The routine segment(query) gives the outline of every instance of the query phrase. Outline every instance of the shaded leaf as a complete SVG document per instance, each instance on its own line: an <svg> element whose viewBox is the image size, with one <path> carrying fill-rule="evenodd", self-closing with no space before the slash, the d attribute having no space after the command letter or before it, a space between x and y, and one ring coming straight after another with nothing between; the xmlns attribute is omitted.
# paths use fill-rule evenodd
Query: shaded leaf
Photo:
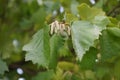
<svg viewBox="0 0 120 80"><path fill-rule="evenodd" d="M32 16L30 20L35 24L38 24L43 25L43 24L45 20L46 14L45 9L41 7L40 9L35 12ZM42 16L41 17L41 15L42 15Z"/></svg>
<svg viewBox="0 0 120 80"><path fill-rule="evenodd" d="M114 70L114 72L116 80L120 80L120 60L118 60L115 65Z"/></svg>
<svg viewBox="0 0 120 80"><path fill-rule="evenodd" d="M4 61L0 59L0 74L3 75L5 71L8 71L8 68L6 62L4 62Z"/></svg>
<svg viewBox="0 0 120 80"><path fill-rule="evenodd" d="M118 28L110 28L109 31L109 33L117 37L120 37L120 29Z"/></svg>
<svg viewBox="0 0 120 80"><path fill-rule="evenodd" d="M51 80L54 74L53 70L49 70L51 71L41 72L39 72L38 75L37 75L31 79L34 80Z"/></svg>
<svg viewBox="0 0 120 80"><path fill-rule="evenodd" d="M66 41L63 46L59 49L59 53L60 57L70 56L70 52L71 53L68 46L67 41Z"/></svg>
<svg viewBox="0 0 120 80"><path fill-rule="evenodd" d="M90 51L87 51L85 55L83 57L80 63L81 68L84 69L93 69L95 65L96 62L95 61L97 58L97 53L98 53L97 49L91 47L89 50Z"/></svg>
<svg viewBox="0 0 120 80"><path fill-rule="evenodd" d="M91 70L86 70L85 73L85 80L96 80L95 77L95 73Z"/></svg>
<svg viewBox="0 0 120 80"><path fill-rule="evenodd" d="M105 75L109 73L110 73L109 68L106 66L97 66L96 69L97 67L96 74L97 78L101 79L105 76L106 77Z"/></svg>
<svg viewBox="0 0 120 80"><path fill-rule="evenodd" d="M73 80L82 80L80 76L78 75L73 74L71 78Z"/></svg>
<svg viewBox="0 0 120 80"><path fill-rule="evenodd" d="M120 45L119 47L120 43L120 29L118 28L110 28L105 31L103 31L103 34L100 39L101 55L102 55L101 58L103 61L108 60L110 60L110 62L112 58L113 60L113 58L118 56L119 54L120 56Z"/></svg>
<svg viewBox="0 0 120 80"><path fill-rule="evenodd" d="M60 35L56 34L55 35L54 34L50 40L50 60L49 67L53 69L55 69L57 65L59 55L58 52L60 48L64 45L64 41L62 37Z"/></svg>
<svg viewBox="0 0 120 80"><path fill-rule="evenodd" d="M44 67L48 66L50 54L49 37L50 39L49 32L49 26L45 25L43 29L39 30L33 37L33 38L30 43L24 46L23 49L25 51L27 51L27 53L25 57L26 62L27 61L31 60L34 64L37 63L39 65L46 66Z"/></svg>

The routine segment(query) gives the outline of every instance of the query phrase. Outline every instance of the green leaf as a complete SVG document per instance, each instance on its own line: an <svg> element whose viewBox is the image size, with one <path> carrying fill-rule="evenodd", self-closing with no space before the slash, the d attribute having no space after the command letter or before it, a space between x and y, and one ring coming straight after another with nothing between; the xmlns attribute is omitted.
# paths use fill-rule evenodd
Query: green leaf
<svg viewBox="0 0 120 80"><path fill-rule="evenodd" d="M115 65L114 69L114 73L116 78L116 80L120 80L120 60L118 60Z"/></svg>
<svg viewBox="0 0 120 80"><path fill-rule="evenodd" d="M95 17L92 21L91 23L94 25L97 25L100 30L106 29L106 25L110 23L109 19L105 16L95 16Z"/></svg>
<svg viewBox="0 0 120 80"><path fill-rule="evenodd" d="M65 16L66 22L70 24L72 22L76 20L78 20L78 18L72 14L68 13L66 13Z"/></svg>
<svg viewBox="0 0 120 80"><path fill-rule="evenodd" d="M69 49L67 41L66 41L63 46L59 49L59 53L60 57L63 57L70 56L70 52L71 53Z"/></svg>
<svg viewBox="0 0 120 80"><path fill-rule="evenodd" d="M103 66L98 65L97 67L96 65L96 70L95 70L97 78L101 80L102 80L104 76L107 77L105 75L109 74L110 72L109 67L105 66L107 65L101 65Z"/></svg>
<svg viewBox="0 0 120 80"><path fill-rule="evenodd" d="M27 53L25 57L26 62L27 61L31 60L34 64L37 63L39 65L46 66L44 67L48 66L50 54L50 47L49 43L50 45L49 40L50 39L49 32L49 26L45 25L43 29L39 30L33 37L33 38L30 43L24 46L23 49L25 51L27 51Z"/></svg>
<svg viewBox="0 0 120 80"><path fill-rule="evenodd" d="M91 70L86 70L84 74L85 74L85 80L96 80L95 77L95 73Z"/></svg>
<svg viewBox="0 0 120 80"><path fill-rule="evenodd" d="M95 61L97 58L97 53L98 53L97 49L96 49L92 47L88 50L90 51L87 51L85 55L83 57L82 61L80 63L81 68L84 69L93 69L95 65L96 62Z"/></svg>
<svg viewBox="0 0 120 80"><path fill-rule="evenodd" d="M101 51L101 56L102 54L101 58L103 61L108 60L106 61L111 61L113 59L114 61L113 57L114 58L120 55L120 44L119 46L120 42L120 29L118 28L110 28L108 29L104 31L103 30L103 34L100 39L100 45L101 49L100 47Z"/></svg>
<svg viewBox="0 0 120 80"><path fill-rule="evenodd" d="M6 62L4 62L4 61L0 59L0 74L3 75L5 71L8 71L8 68Z"/></svg>
<svg viewBox="0 0 120 80"><path fill-rule="evenodd" d="M88 48L91 46L93 46L95 40L98 39L100 34L101 34L101 30L105 29L105 26L99 26L95 24L93 24L87 21L76 21L72 24L71 28L71 32L72 38L73 48L74 48L76 53L79 60L81 60L86 51L90 49Z"/></svg>
<svg viewBox="0 0 120 80"><path fill-rule="evenodd" d="M120 27L119 22L119 20L115 19L117 18L109 17L109 19L111 23L110 22L108 26L111 27Z"/></svg>
<svg viewBox="0 0 120 80"><path fill-rule="evenodd" d="M60 61L58 64L58 67L65 71L71 71L76 73L79 72L79 66L78 65L71 62L64 61Z"/></svg>
<svg viewBox="0 0 120 80"><path fill-rule="evenodd" d="M55 35L54 34L50 40L50 60L49 67L53 69L55 69L57 65L59 55L58 52L60 48L64 45L64 41L62 37L60 35L56 34Z"/></svg>
<svg viewBox="0 0 120 80"><path fill-rule="evenodd" d="M84 4L79 5L78 7L78 11L81 19L84 20L89 20L90 21L96 17L94 16L104 16L105 14L101 9L93 8L95 7L90 8L88 5L83 3Z"/></svg>
<svg viewBox="0 0 120 80"><path fill-rule="evenodd" d="M106 1L108 0L101 0L97 1L97 2L94 6L98 8L100 8L104 7L104 3L108 2Z"/></svg>
<svg viewBox="0 0 120 80"><path fill-rule="evenodd" d="M54 74L53 70L51 70L49 71L43 72L39 72L37 76L33 77L32 80L51 80Z"/></svg>
<svg viewBox="0 0 120 80"><path fill-rule="evenodd" d="M70 10L71 8L71 13L75 15L79 14L78 13L77 6L80 4L75 0L73 0L71 6Z"/></svg>
<svg viewBox="0 0 120 80"><path fill-rule="evenodd" d="M80 76L79 75L73 74L71 78L71 80L82 80Z"/></svg>
<svg viewBox="0 0 120 80"><path fill-rule="evenodd" d="M110 34L112 34L117 37L120 37L120 29L118 28L110 28L109 31Z"/></svg>
<svg viewBox="0 0 120 80"><path fill-rule="evenodd" d="M60 3L66 8L70 7L71 3L71 0L60 0Z"/></svg>
<svg viewBox="0 0 120 80"><path fill-rule="evenodd" d="M40 9L35 12L32 16L30 20L35 24L38 24L43 25L43 24L45 20L46 13L44 8L42 6ZM41 15L42 15L42 16L41 17Z"/></svg>

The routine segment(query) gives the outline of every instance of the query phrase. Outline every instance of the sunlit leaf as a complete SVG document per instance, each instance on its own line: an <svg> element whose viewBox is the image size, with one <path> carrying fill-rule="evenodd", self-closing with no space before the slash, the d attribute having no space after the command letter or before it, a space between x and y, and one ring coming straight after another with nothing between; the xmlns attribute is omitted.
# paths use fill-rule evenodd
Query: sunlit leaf
<svg viewBox="0 0 120 80"><path fill-rule="evenodd" d="M106 29L106 25L110 23L109 19L105 16L95 16L95 17L92 21L91 23L93 23L93 25L97 25L100 30Z"/></svg>
<svg viewBox="0 0 120 80"><path fill-rule="evenodd" d="M70 6L71 2L71 0L60 0L61 4L65 7L66 7L66 8Z"/></svg>
<svg viewBox="0 0 120 80"><path fill-rule="evenodd" d="M79 66L78 65L71 62L63 61L62 61L58 63L58 67L62 69L62 70L75 72L77 73L79 70Z"/></svg>
<svg viewBox="0 0 120 80"><path fill-rule="evenodd" d="M66 13L65 16L66 22L70 24L72 22L76 20L78 20L78 18L72 14L68 13Z"/></svg>
<svg viewBox="0 0 120 80"><path fill-rule="evenodd" d="M89 20L89 21L93 19L94 19L95 16L104 16L105 14L101 9L93 8L95 7L90 8L87 4L82 4L78 6L78 11L81 19L84 20Z"/></svg>
<svg viewBox="0 0 120 80"><path fill-rule="evenodd" d="M110 22L108 26L111 27L120 27L119 22L116 18L110 17L109 18Z"/></svg>
<svg viewBox="0 0 120 80"><path fill-rule="evenodd" d="M44 67L48 66L50 53L49 38L50 38L49 33L49 26L45 25L43 29L39 30L33 37L33 38L30 43L24 46L23 49L25 51L27 51L27 53L25 57L26 62L27 61L32 60L32 61L35 65L36 62L38 65L46 66Z"/></svg>
<svg viewBox="0 0 120 80"><path fill-rule="evenodd" d="M93 46L94 42L94 40L98 39L100 34L101 34L101 30L105 29L105 27L103 26L99 26L95 24L93 24L87 21L75 21L72 25L71 29L73 46L77 55L78 59L81 60L86 51L88 51L90 46Z"/></svg>
<svg viewBox="0 0 120 80"><path fill-rule="evenodd" d="M70 10L71 8L71 13L75 15L79 14L78 13L77 6L80 4L75 0L73 0L71 6Z"/></svg>

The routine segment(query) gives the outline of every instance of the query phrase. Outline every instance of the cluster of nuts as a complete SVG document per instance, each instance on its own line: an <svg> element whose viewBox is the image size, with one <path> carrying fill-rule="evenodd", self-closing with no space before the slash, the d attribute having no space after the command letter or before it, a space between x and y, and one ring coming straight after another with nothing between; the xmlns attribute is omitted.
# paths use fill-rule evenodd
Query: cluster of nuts
<svg viewBox="0 0 120 80"><path fill-rule="evenodd" d="M63 34L61 33L66 32L70 37L70 30L71 32L69 24L64 23L62 22L58 22L57 20L53 22L50 24L50 34L53 35L54 33L58 33Z"/></svg>

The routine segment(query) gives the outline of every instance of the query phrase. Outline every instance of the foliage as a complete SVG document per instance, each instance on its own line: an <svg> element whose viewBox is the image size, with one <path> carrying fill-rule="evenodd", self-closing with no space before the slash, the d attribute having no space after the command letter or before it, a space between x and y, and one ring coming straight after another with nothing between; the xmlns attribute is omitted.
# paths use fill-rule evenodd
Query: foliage
<svg viewBox="0 0 120 80"><path fill-rule="evenodd" d="M50 49L49 46L50 48L49 41L49 37L50 39L49 32L49 28L47 25L46 28L45 26L43 30L42 28L39 32L38 30L38 34L37 32L33 37L33 39L30 44L27 45L23 47L23 51L24 50L29 52L27 53L25 59L26 61L31 60L34 62L32 63L38 63L40 65L45 66L43 67L48 66L49 56L50 56L49 51L50 53ZM34 54L35 53L37 54Z"/></svg>
<svg viewBox="0 0 120 80"><path fill-rule="evenodd" d="M0 74L2 74L3 75L5 71L9 71L8 70L6 63L0 59L0 64L1 66L0 67L1 71L0 69Z"/></svg>
<svg viewBox="0 0 120 80"><path fill-rule="evenodd" d="M5 80L18 80L21 78L25 78L25 80L83 80L120 80L120 68L119 70L120 64L120 7L120 0L0 0L0 6L1 4L0 11L0 79ZM51 28L50 24L55 21L56 19L60 24L64 24L65 29L56 31L54 31L54 34L50 34ZM71 31L70 35L67 34L68 30L66 26L70 28ZM54 30L57 30L58 25L53 27ZM23 74L19 72L20 69L23 70ZM30 39L33 34L32 40ZM96 1L94 2L91 1ZM17 74L16 72L17 69Z"/></svg>

